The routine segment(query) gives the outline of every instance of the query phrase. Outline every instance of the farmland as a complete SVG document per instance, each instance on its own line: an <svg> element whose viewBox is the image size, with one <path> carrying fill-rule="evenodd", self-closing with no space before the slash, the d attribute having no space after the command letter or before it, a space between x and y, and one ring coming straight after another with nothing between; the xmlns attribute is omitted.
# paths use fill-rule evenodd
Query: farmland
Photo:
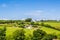
<svg viewBox="0 0 60 40"><path fill-rule="evenodd" d="M16 30L20 30L23 29L25 31L25 35L26 37L25 40L28 40L29 39L29 40L33 40L31 39L31 36L35 35L33 33L35 30L39 29L39 30L41 30L47 34L56 35L58 40L60 40L60 29L59 28L60 28L60 22L43 22L44 24L42 27L41 22L38 22L36 21L36 22L30 22L30 19L29 22L27 22L28 20L26 21L23 20L23 21L20 20L20 21L19 20L14 20L12 21L10 20L10 21L6 21L6 20L4 20L0 23L0 29L2 29L3 27L6 27L6 37L5 38L6 38L6 40L16 40L13 37L13 35L16 36L14 35L15 33L14 33ZM47 28L45 25L48 24ZM24 27L24 26L27 26L27 27ZM50 27L50 26L52 26ZM55 29L55 28L57 28ZM4 21L4 22L3 22ZM32 26L32 27L31 26ZM48 26L49 26L49 27ZM31 27L31 28L30 27ZM52 27L53 27L53 28ZM18 33L17 33L18 34ZM37 36L38 37L38 36ZM27 38L28 37L28 38ZM43 39L43 38L42 39ZM49 39L48 40L49 40Z"/></svg>

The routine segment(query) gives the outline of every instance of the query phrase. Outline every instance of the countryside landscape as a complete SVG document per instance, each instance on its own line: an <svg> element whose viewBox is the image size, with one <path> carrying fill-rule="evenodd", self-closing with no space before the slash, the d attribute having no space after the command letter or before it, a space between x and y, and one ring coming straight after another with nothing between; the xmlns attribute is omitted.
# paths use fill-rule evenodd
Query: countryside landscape
<svg viewBox="0 0 60 40"><path fill-rule="evenodd" d="M60 40L60 0L0 0L0 40Z"/></svg>
<svg viewBox="0 0 60 40"><path fill-rule="evenodd" d="M60 40L60 21L54 20L46 20L34 21L30 18L28 18L24 20L0 20L0 40Z"/></svg>

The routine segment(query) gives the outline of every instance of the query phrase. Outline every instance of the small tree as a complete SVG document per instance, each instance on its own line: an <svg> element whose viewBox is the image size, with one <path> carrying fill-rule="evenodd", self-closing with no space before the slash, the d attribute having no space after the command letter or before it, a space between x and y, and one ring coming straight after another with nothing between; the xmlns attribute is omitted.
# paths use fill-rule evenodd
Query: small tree
<svg viewBox="0 0 60 40"><path fill-rule="evenodd" d="M57 36L56 35L48 34L46 36L41 39L42 40L52 40L57 38Z"/></svg>
<svg viewBox="0 0 60 40"><path fill-rule="evenodd" d="M16 30L13 34L13 38L16 40L24 40L25 38L25 33L24 35L25 31L22 29L20 30Z"/></svg>
<svg viewBox="0 0 60 40"><path fill-rule="evenodd" d="M30 34L27 36L26 36L25 40L33 40L32 37L32 35Z"/></svg>
<svg viewBox="0 0 60 40"><path fill-rule="evenodd" d="M25 25L24 24L20 24L19 27L24 28Z"/></svg>
<svg viewBox="0 0 60 40"><path fill-rule="evenodd" d="M40 40L44 37L46 33L43 31L38 29L34 31L33 34L33 40Z"/></svg>
<svg viewBox="0 0 60 40"><path fill-rule="evenodd" d="M45 24L43 22L39 25L44 26Z"/></svg>
<svg viewBox="0 0 60 40"><path fill-rule="evenodd" d="M2 28L4 29L0 29L0 40L7 40L5 39L6 35L6 27Z"/></svg>
<svg viewBox="0 0 60 40"><path fill-rule="evenodd" d="M31 21L31 25L34 25L36 23L32 22Z"/></svg>
<svg viewBox="0 0 60 40"><path fill-rule="evenodd" d="M32 20L32 18L28 18L24 20L27 22L31 22Z"/></svg>

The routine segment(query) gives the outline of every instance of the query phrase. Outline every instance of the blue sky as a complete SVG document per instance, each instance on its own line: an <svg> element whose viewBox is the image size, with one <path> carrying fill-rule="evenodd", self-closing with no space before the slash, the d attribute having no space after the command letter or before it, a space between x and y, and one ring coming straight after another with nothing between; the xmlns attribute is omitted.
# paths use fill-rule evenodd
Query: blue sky
<svg viewBox="0 0 60 40"><path fill-rule="evenodd" d="M60 0L0 0L0 19L13 19L11 20L16 19L23 19L27 18L40 19L48 19L52 20L50 19L55 20L60 20Z"/></svg>

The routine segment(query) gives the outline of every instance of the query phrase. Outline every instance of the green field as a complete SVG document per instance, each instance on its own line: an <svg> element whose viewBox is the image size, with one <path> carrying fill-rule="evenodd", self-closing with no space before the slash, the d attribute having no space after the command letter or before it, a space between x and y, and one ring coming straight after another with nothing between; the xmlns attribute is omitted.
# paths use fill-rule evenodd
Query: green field
<svg viewBox="0 0 60 40"><path fill-rule="evenodd" d="M12 26L15 24L0 24L0 28L4 27L5 25L7 29L6 32L6 39L9 40L14 40L12 34L13 36L13 32L17 30L24 29L26 33L25 34L28 38L29 35L33 35L32 34L35 29L31 28L33 29L29 29L16 27ZM60 31L58 30L57 30L50 28L42 26L38 29L45 31L48 35L49 34L57 35L58 39L60 39ZM48 24L55 28L59 29L60 27L60 22L44 22L44 24ZM11 37L10 38L10 36L11 36Z"/></svg>
<svg viewBox="0 0 60 40"><path fill-rule="evenodd" d="M45 24L48 24L52 26L53 27L60 29L60 22L45 22Z"/></svg>
<svg viewBox="0 0 60 40"><path fill-rule="evenodd" d="M53 29L45 27L41 27L43 28L39 28L44 31L48 34L54 34L58 36L59 39L60 35L60 31ZM6 35L8 36L13 35L13 33L15 30L22 29L22 28L11 27L7 27ZM24 29L26 32L27 37L28 36L33 33L34 29L29 30L31 29Z"/></svg>

